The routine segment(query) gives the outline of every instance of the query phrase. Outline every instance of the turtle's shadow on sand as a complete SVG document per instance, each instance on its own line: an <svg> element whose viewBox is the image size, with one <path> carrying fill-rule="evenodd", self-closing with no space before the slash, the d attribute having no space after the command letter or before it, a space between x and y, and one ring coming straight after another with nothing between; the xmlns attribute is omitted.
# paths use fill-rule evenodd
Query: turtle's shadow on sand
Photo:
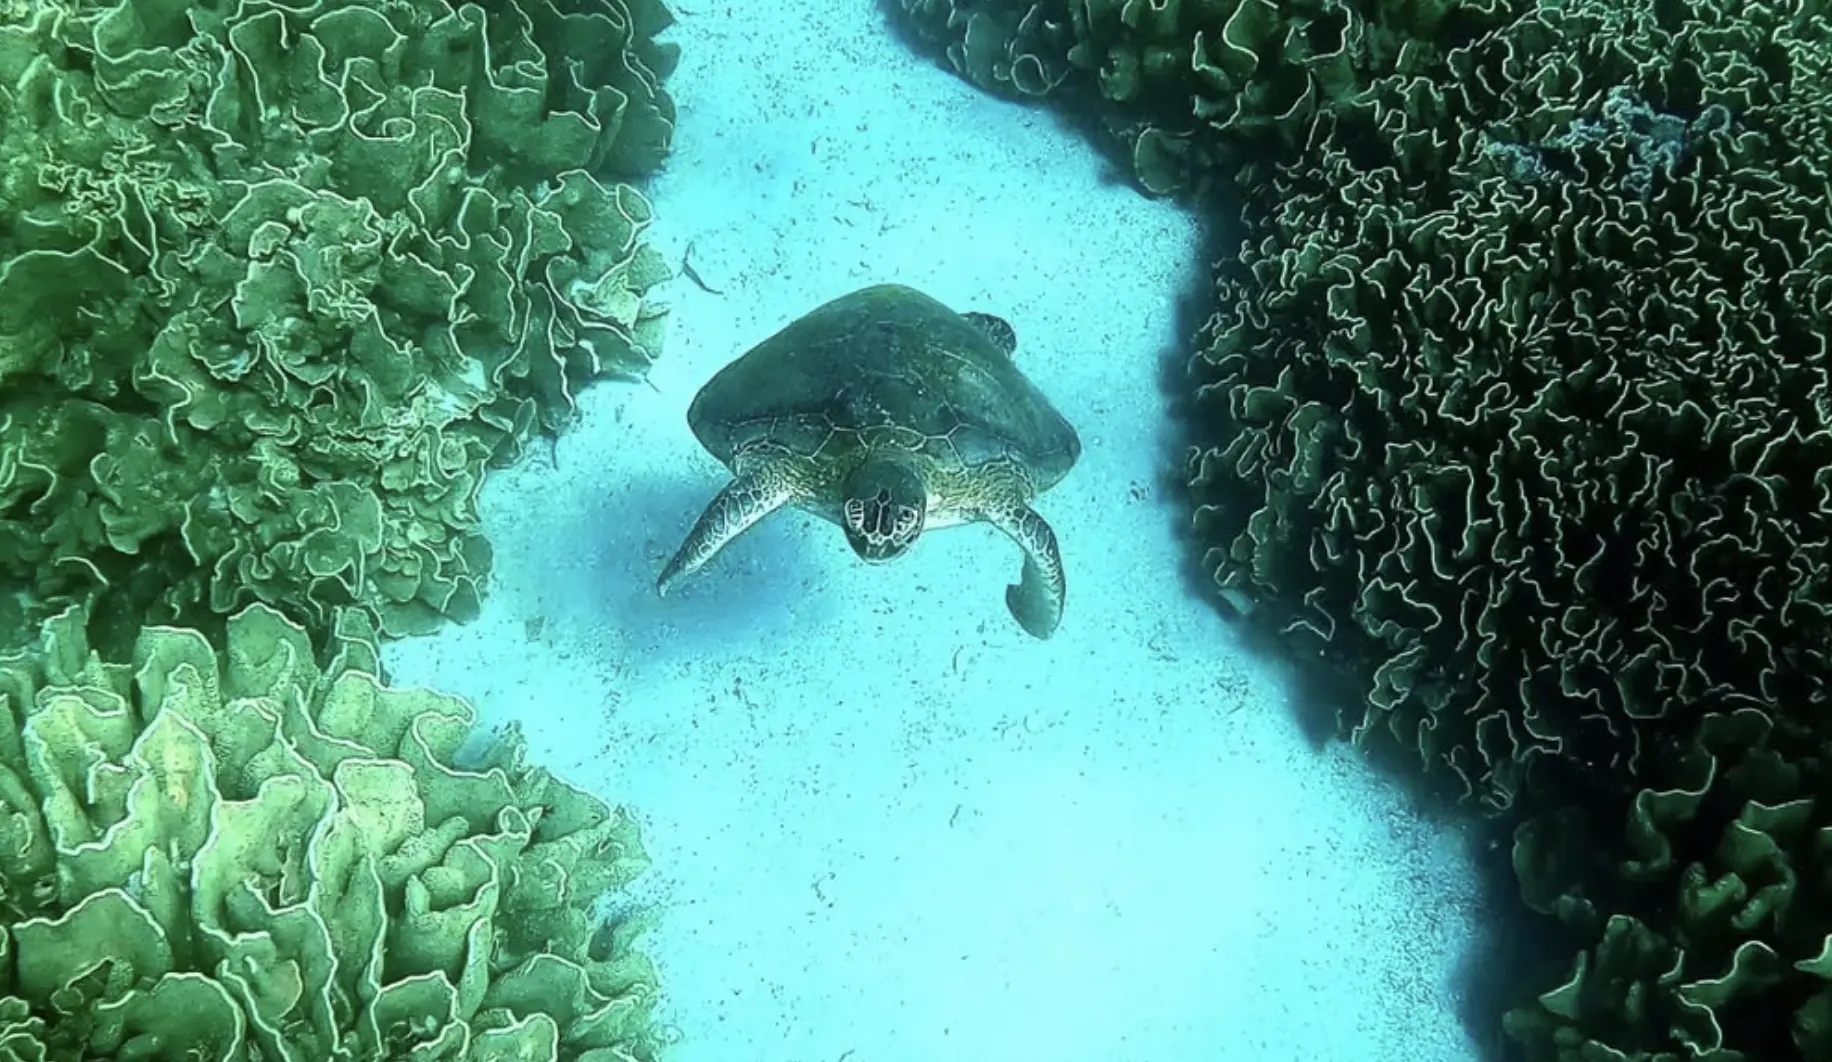
<svg viewBox="0 0 1832 1062"><path fill-rule="evenodd" d="M575 510L565 537L585 545L591 611L656 655L718 659L757 641L778 639L791 628L822 624L835 606L814 587L824 576L813 536L802 525L813 518L782 511L760 522L719 553L709 565L661 596L654 587L660 571L724 481L707 475L685 483L663 476L644 474L623 481L618 488Z"/></svg>

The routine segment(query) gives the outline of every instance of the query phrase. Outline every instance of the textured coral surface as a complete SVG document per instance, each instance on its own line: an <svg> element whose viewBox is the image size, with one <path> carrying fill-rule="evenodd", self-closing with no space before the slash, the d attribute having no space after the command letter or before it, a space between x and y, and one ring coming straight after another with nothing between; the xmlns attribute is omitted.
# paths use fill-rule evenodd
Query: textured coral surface
<svg viewBox="0 0 1832 1062"><path fill-rule="evenodd" d="M146 627L127 658L105 659L89 647L80 608L50 620L38 645L0 659L0 908L0 1055L15 1059L143 1058L174 1061L350 1058L651 1060L660 1038L650 1019L656 984L648 959L630 948L630 928L597 921L593 906L647 866L635 825L618 810L522 761L522 738L512 730L460 766L460 751L476 728L467 703L428 691L390 689L378 679L377 640L362 611L341 612L322 668L305 630L258 603L228 619L224 652L191 629Z"/></svg>
<svg viewBox="0 0 1832 1062"><path fill-rule="evenodd" d="M68 601L98 602L97 620L125 641L143 620L212 623L254 599L321 626L333 607L359 603L393 636L472 616L491 561L474 509L484 470L513 459L532 434L564 426L577 388L604 376L641 374L660 343L660 317L644 295L668 271L643 241L649 203L626 183L660 166L672 138L673 104L660 85L676 54L652 39L670 18L653 0L532 0L482 5L441 0L194 3L77 0L37 5L0 21L0 521L0 630L14 637Z"/></svg>

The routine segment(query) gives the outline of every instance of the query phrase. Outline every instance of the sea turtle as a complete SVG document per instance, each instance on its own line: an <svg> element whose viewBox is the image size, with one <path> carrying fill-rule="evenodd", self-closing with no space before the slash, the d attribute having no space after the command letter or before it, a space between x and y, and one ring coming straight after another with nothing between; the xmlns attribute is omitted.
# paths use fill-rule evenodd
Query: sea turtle
<svg viewBox="0 0 1832 1062"><path fill-rule="evenodd" d="M735 476L707 507L657 581L659 593L704 565L725 545L778 507L800 507L840 526L855 553L868 562L887 562L904 554L925 530L985 520L1012 538L1025 552L1021 580L1006 590L1007 607L1024 630L1038 638L1050 638L1060 621L1065 591L1063 567L1053 529L1030 507L1034 498L1063 479L1081 455L1077 432L1012 361L1016 335L1005 321L985 313L958 313L913 288L889 284L867 287L822 305L766 339L712 377L696 396L687 415L692 432Z"/></svg>

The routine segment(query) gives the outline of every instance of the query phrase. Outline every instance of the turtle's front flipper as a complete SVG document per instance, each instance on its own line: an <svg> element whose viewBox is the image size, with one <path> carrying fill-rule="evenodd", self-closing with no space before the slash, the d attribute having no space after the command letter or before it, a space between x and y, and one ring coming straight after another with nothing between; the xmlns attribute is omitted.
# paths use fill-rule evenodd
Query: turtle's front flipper
<svg viewBox="0 0 1832 1062"><path fill-rule="evenodd" d="M986 518L1020 545L1025 553L1021 582L1007 586L1006 602L1012 615L1026 632L1040 639L1049 639L1056 629L1063 611L1066 588L1064 571L1055 535L1045 520L1028 506L988 511Z"/></svg>
<svg viewBox="0 0 1832 1062"><path fill-rule="evenodd" d="M657 594L665 595L673 584L701 568L727 544L769 514L792 501L797 496L791 477L765 469L752 469L734 479L709 503L676 553L664 569L657 581Z"/></svg>

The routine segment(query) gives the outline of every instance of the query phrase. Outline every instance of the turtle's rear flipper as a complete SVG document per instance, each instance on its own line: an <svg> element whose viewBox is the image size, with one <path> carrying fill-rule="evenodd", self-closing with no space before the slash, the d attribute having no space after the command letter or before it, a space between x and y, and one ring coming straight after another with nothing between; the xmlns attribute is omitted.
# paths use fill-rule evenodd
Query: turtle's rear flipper
<svg viewBox="0 0 1832 1062"><path fill-rule="evenodd" d="M764 517L792 501L796 493L790 477L765 470L751 470L733 479L707 506L678 550L664 569L657 581L657 594L665 595L673 584L701 568L726 545Z"/></svg>
<svg viewBox="0 0 1832 1062"><path fill-rule="evenodd" d="M1056 630L1063 611L1066 589L1064 571L1055 535L1045 520L1028 506L989 512L987 519L1021 546L1025 554L1021 582L1006 587L1006 601L1009 611L1026 632L1039 639L1048 639Z"/></svg>

